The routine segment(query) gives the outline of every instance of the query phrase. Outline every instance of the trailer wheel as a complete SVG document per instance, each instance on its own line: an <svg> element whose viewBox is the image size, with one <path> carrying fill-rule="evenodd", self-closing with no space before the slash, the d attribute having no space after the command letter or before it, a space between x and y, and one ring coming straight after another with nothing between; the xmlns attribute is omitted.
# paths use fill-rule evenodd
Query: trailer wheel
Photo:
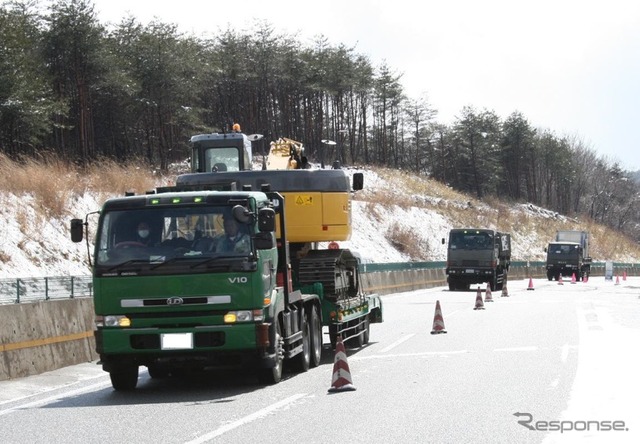
<svg viewBox="0 0 640 444"><path fill-rule="evenodd" d="M283 361L284 357L283 342L280 323L276 320L275 332L275 336L274 340L276 345L276 363L274 367L270 368L259 368L257 371L257 376L260 383L272 385L272 384L276 384L281 381L283 370Z"/></svg>
<svg viewBox="0 0 640 444"><path fill-rule="evenodd" d="M109 372L112 385L115 391L130 391L136 388L139 373L138 370L138 366L134 365L126 365L128 366L123 366L113 369Z"/></svg>
<svg viewBox="0 0 640 444"><path fill-rule="evenodd" d="M311 359L311 328L307 318L306 313L303 312L301 316L302 322L302 351L296 355L293 359L293 363L295 368L298 372L305 372L309 370Z"/></svg>
<svg viewBox="0 0 640 444"><path fill-rule="evenodd" d="M318 312L318 306L314 305L310 313L310 318L309 322L311 330L311 366L316 367L320 365L321 359L323 337L322 334L322 325L320 320L320 316Z"/></svg>

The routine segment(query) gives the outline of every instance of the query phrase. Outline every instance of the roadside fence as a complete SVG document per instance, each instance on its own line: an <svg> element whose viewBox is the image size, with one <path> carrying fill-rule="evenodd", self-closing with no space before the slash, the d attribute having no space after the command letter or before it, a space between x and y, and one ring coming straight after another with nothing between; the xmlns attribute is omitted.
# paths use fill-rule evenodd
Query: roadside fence
<svg viewBox="0 0 640 444"><path fill-rule="evenodd" d="M0 304L7 304L56 299L66 299L80 297L93 297L92 275L85 276L67 276L45 277L10 278L0 279Z"/></svg>

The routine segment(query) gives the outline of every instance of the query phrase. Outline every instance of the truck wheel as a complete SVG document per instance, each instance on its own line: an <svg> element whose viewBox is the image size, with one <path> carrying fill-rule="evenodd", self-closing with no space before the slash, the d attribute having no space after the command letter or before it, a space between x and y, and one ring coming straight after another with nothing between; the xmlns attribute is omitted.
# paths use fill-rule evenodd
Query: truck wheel
<svg viewBox="0 0 640 444"><path fill-rule="evenodd" d="M449 289L449 291L454 291L456 290L456 286L454 282L450 282L448 283Z"/></svg>
<svg viewBox="0 0 640 444"><path fill-rule="evenodd" d="M138 366L132 365L117 368L110 371L110 377L113 388L117 391L129 391L135 389L137 384L138 376Z"/></svg>
<svg viewBox="0 0 640 444"><path fill-rule="evenodd" d="M319 315L318 311L318 307L314 305L310 313L310 318L309 322L311 330L311 366L316 367L320 365L321 359L323 337L322 336L322 326Z"/></svg>
<svg viewBox="0 0 640 444"><path fill-rule="evenodd" d="M305 372L309 370L311 359L311 329L306 314L303 312L301 317L302 321L302 325L301 329L302 333L302 351L296 355L293 359L293 364L295 368L298 372Z"/></svg>
<svg viewBox="0 0 640 444"><path fill-rule="evenodd" d="M276 363L274 367L270 368L259 368L257 372L258 379L260 383L272 385L272 384L276 384L282 380L284 354L280 323L276 319L275 345L276 343Z"/></svg>

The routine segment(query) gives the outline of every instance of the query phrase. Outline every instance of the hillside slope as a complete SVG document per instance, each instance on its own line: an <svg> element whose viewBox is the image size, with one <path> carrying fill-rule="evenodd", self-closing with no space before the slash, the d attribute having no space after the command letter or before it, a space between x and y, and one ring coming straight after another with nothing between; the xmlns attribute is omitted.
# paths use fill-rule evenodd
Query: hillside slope
<svg viewBox="0 0 640 444"><path fill-rule="evenodd" d="M591 232L592 255L595 261L637 262L640 257L640 249L624 237L604 227L575 220L526 203L508 205L498 201L479 201L429 179L417 178L408 173L392 170L368 168L364 169L350 168L348 172L361 171L365 176L365 189L355 194L352 216L353 229L352 238L340 246L357 251L366 262L445 261L447 247L441 243L451 228L464 226L492 228L512 233L513 261L544 261L544 247L558 229L581 229ZM98 210L103 199L116 194L86 186L86 190L58 190L57 199L62 208L55 215L48 211L36 192L16 192L0 191L0 226L4 228L0 240L0 278L35 277L89 274L86 244L72 244L69 235L69 220L73 217L84 217L87 213ZM166 185L168 180L156 180L157 185Z"/></svg>
<svg viewBox="0 0 640 444"><path fill-rule="evenodd" d="M482 201L456 191L434 180L416 177L410 173L386 169L369 169L365 171L365 189L357 195L354 207L354 227L352 239L343 246L362 252L362 256L375 262L420 261L446 261L446 246L442 242L451 228L470 227L490 228L512 233L513 261L545 261L544 249L557 230L585 230L591 233L591 253L594 261L636 262L640 256L640 248L626 237L600 225L564 216L528 203L508 204L494 199Z"/></svg>

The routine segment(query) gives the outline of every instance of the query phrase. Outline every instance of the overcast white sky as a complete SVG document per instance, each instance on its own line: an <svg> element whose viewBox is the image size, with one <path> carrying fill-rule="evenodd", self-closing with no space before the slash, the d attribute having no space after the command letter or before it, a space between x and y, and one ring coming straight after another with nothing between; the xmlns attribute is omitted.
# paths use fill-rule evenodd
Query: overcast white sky
<svg viewBox="0 0 640 444"><path fill-rule="evenodd" d="M402 77L402 83L410 97L417 98L424 93L438 113L437 121L449 124L465 105L492 110L504 119L514 111L521 111L533 126L552 130L559 136L575 136L610 162L617 161L627 170L640 170L636 130L640 97L640 2L629 0L548 0L526 1L502 0L461 0L433 1L397 0L377 1L351 0L310 2L283 0L250 0L234 2L186 0L177 1L153 0L94 0L100 21L116 23L131 14L145 25L154 19L177 24L182 31L209 36L229 27L248 32L258 20L266 20L284 33L295 36L304 44L310 44L315 36L322 34L334 45L342 43L369 57L375 67L385 62Z"/></svg>

